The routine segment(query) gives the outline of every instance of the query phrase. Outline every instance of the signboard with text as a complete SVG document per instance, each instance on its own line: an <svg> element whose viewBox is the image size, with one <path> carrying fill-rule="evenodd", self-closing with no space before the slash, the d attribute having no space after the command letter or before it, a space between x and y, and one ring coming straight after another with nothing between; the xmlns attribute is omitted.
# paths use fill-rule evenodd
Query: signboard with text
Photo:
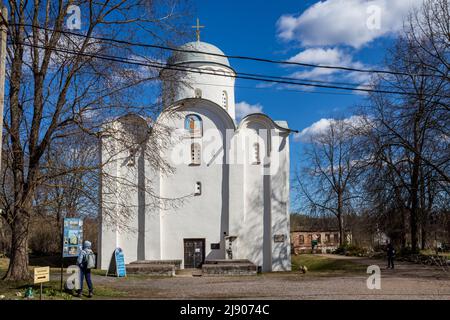
<svg viewBox="0 0 450 320"><path fill-rule="evenodd" d="M116 247L114 257L115 255L116 273L117 277L125 277L126 275L126 268L125 263L123 250L121 248L117 248Z"/></svg>
<svg viewBox="0 0 450 320"><path fill-rule="evenodd" d="M42 267L38 268L34 268L34 284L36 284L48 282L50 281L50 268L48 267Z"/></svg>
<svg viewBox="0 0 450 320"><path fill-rule="evenodd" d="M83 233L83 220L79 218L64 218L63 242L63 257L77 257L82 249Z"/></svg>

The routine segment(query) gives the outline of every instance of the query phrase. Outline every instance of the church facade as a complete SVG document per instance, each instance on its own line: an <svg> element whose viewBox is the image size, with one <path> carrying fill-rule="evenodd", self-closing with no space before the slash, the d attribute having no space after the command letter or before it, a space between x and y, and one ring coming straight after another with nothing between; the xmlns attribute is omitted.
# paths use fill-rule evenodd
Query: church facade
<svg viewBox="0 0 450 320"><path fill-rule="evenodd" d="M140 117L132 114L120 118L108 125L119 129L116 134L137 140L140 147L127 150L125 139L105 134L101 143L102 170L99 245L99 261L101 269L108 269L114 250L118 247L123 249L126 263L141 260L182 260L181 268L199 268L205 260L226 259L248 259L264 271L291 271L289 216L289 136L291 132L286 121L275 121L263 113L250 114L237 121L234 92L235 72L221 50L208 43L197 41L182 45L168 61L168 67L161 71L164 110L153 124ZM170 132L170 138L159 142L160 149L148 141L148 132ZM144 155L158 151L158 157L168 163L170 170L160 168ZM112 183L108 177L116 177ZM121 212L127 206L127 213Z"/></svg>

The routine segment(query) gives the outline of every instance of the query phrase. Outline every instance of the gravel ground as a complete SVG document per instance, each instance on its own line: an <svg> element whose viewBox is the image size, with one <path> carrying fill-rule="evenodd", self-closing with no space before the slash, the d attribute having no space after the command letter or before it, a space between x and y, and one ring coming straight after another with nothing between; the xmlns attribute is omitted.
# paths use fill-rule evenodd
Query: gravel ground
<svg viewBox="0 0 450 320"><path fill-rule="evenodd" d="M364 273L313 273L301 274L293 272L287 273L272 273L249 277L203 277L179 276L171 278L160 278L140 276L132 276L120 279L95 275L93 280L95 284L113 288L123 293L120 299L357 299L450 299L450 274L434 267L424 266L407 263L397 263L395 270L385 270L385 261L356 258L326 256L341 259L350 259L354 262L366 265L379 265L381 269L381 290L371 290L367 288L366 281L369 275Z"/></svg>

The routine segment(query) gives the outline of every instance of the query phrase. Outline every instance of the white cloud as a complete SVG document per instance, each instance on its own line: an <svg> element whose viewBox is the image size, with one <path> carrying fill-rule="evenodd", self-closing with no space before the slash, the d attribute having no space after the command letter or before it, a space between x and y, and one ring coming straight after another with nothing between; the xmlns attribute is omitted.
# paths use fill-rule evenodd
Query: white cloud
<svg viewBox="0 0 450 320"><path fill-rule="evenodd" d="M347 55L341 50L337 48L330 48L326 49L322 48L309 48L288 59L289 62L293 62L302 63L312 64L329 65L338 64L345 60L351 60L351 57Z"/></svg>
<svg viewBox="0 0 450 320"><path fill-rule="evenodd" d="M302 51L288 60L294 62L314 64L327 66L338 65L344 67L364 69L365 68L369 69L371 68L358 61L354 61L351 55L338 48L309 48ZM357 82L363 84L367 84L370 79L370 74L366 73L352 72L344 72L337 69L315 68L314 68L303 71L296 71L289 76L299 79L334 81L338 76L340 81L347 80Z"/></svg>
<svg viewBox="0 0 450 320"><path fill-rule="evenodd" d="M236 118L239 120L246 116L246 115L254 113L262 113L263 109L262 105L258 104L260 103L254 104L250 104L244 101L241 102L237 103L236 103L235 107L236 113Z"/></svg>
<svg viewBox="0 0 450 320"><path fill-rule="evenodd" d="M297 41L304 46L324 46L347 45L351 46L355 48L359 48L379 37L395 33L402 29L403 19L413 7L422 5L423 0L326 0L315 3L299 15L292 15L288 14L280 17L277 23L278 31L278 36L282 39L288 41ZM379 15L375 11L379 9Z"/></svg>
<svg viewBox="0 0 450 320"><path fill-rule="evenodd" d="M330 126L334 121L338 121L337 119L329 118L323 118L304 129L302 131L294 135L294 140L306 143L309 143L315 137L319 136L329 130ZM361 127L365 124L367 120L362 117L357 115L354 115L350 117L343 119L345 126L349 128Z"/></svg>

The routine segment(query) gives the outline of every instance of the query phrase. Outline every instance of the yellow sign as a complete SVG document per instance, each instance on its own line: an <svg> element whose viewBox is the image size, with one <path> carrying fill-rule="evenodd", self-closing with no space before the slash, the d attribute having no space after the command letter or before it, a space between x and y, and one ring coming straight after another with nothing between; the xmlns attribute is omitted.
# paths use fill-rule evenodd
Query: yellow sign
<svg viewBox="0 0 450 320"><path fill-rule="evenodd" d="M42 267L40 268L35 268L34 271L34 284L44 283L45 282L49 282L50 280L50 267Z"/></svg>

